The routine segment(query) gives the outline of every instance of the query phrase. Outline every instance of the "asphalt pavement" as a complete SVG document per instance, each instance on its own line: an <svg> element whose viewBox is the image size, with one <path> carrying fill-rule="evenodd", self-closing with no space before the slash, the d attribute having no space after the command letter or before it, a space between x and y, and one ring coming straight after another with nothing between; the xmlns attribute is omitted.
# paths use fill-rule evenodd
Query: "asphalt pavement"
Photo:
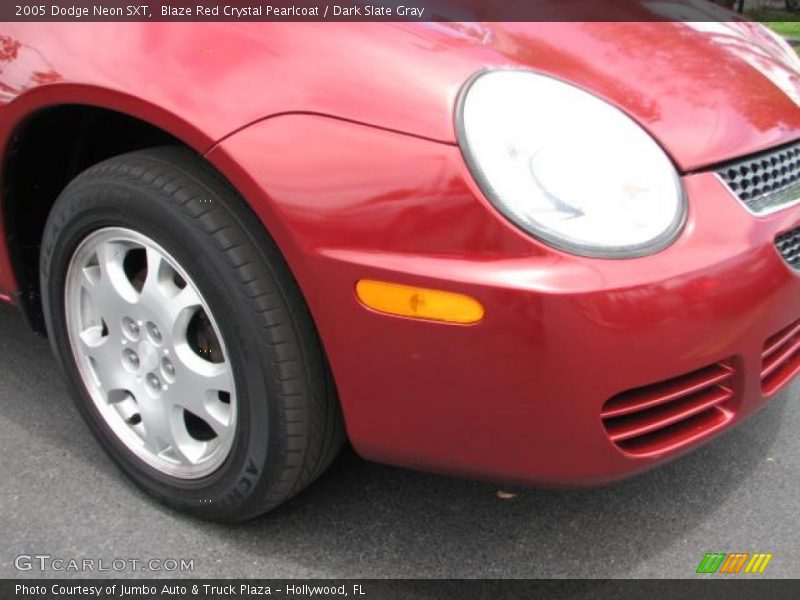
<svg viewBox="0 0 800 600"><path fill-rule="evenodd" d="M75 574L16 570L17 555L46 554L67 559L193 559L194 571L170 576L288 578L390 577L455 578L526 577L692 577L705 552L772 552L773 558L763 577L800 577L800 386L795 384L754 417L707 446L660 469L608 487L580 491L522 490L510 500L497 497L498 485L414 472L365 462L347 448L324 477L286 506L245 525L225 526L197 521L160 506L128 482L101 450L75 412L46 340L31 335L14 309L0 307L0 577L55 577ZM166 573L121 573L116 576L162 576Z"/></svg>

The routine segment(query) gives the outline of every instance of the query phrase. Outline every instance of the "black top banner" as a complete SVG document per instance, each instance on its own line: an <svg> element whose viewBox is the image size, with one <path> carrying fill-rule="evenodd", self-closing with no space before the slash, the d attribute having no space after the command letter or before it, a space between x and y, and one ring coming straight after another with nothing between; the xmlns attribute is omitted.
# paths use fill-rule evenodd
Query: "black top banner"
<svg viewBox="0 0 800 600"><path fill-rule="evenodd" d="M742 15L723 6L734 8L740 6L736 0L597 0L334 0L166 0L50 0L46 1L2 0L0 4L0 20L7 21L228 21L451 21L478 22L511 21L567 22L572 21L728 21L743 19Z"/></svg>

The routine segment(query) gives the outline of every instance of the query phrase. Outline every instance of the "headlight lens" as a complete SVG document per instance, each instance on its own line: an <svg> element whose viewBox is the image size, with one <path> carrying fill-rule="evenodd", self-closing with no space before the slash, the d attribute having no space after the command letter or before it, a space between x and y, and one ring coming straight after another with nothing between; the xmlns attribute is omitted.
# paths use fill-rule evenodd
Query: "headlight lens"
<svg viewBox="0 0 800 600"><path fill-rule="evenodd" d="M580 255L607 257L629 257L650 254L667 247L681 229L686 214L681 182L669 158L649 134L620 110L593 95L565 82L528 71L507 69L481 72L467 83L461 97L456 118L460 145L472 172L486 196L509 219L530 234L558 248Z"/></svg>

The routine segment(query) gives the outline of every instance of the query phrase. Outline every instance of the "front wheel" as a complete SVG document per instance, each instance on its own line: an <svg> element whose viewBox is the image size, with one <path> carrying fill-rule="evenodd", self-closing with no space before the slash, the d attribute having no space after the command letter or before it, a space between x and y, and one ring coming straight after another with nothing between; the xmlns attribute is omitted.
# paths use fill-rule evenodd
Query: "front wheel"
<svg viewBox="0 0 800 600"><path fill-rule="evenodd" d="M241 199L197 155L180 148L158 148L113 158L88 169L67 186L49 215L42 246L41 283L46 322L53 348L67 376L80 412L104 448L132 479L163 502L202 517L238 522L266 511L305 488L330 463L343 442L342 422L325 357L305 304L277 248Z"/></svg>

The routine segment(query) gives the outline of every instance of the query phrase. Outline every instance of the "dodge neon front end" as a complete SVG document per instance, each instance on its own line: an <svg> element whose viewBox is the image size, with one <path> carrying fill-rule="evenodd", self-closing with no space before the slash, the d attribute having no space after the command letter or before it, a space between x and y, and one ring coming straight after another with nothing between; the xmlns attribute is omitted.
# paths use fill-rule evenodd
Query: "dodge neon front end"
<svg viewBox="0 0 800 600"><path fill-rule="evenodd" d="M680 228L667 248L631 259L580 256L547 247L506 219L484 195L457 148L375 133L359 163L369 173L381 171L388 187L397 190L380 213L322 188L336 189L360 175L348 169L352 157L341 150L353 125L297 116L294 122L267 122L221 146L218 158L245 164L254 147L271 153L283 135L304 125L314 129L322 142L317 150L281 159L266 178L282 190L277 173L316 172L323 183L302 191L301 196L329 198L328 211L345 214L335 240L324 237L316 225L326 217L309 213L296 195L280 199L307 253L298 267L311 286L308 293L342 397L351 402L345 410L348 433L359 452L368 458L415 467L518 482L578 485L612 480L652 466L693 447L757 410L800 369L797 326L800 315L800 279L789 261L796 256L799 233L787 237L800 222L800 209L791 207L756 218L724 182L716 167L679 177ZM358 298L357 281L396 283L413 290L458 293L483 307L480 321L464 324L437 322L422 312L415 320L410 296L404 317L367 309ZM421 241L403 228L411 214L423 230L436 231L436 247L409 253L409 246ZM776 177L778 194L800 174L795 167ZM412 191L435 190L438 200L404 194L401 182ZM413 169L387 170L387 165L416 165ZM791 145L780 153L795 155Z"/></svg>

